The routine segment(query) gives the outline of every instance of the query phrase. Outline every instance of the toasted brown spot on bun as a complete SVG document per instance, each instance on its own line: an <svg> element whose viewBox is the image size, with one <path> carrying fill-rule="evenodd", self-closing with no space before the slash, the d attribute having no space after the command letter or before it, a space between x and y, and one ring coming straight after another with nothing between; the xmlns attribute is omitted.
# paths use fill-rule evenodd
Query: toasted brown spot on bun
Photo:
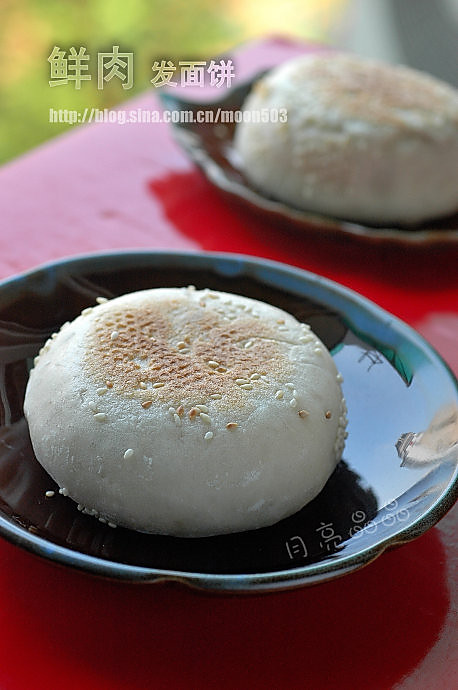
<svg viewBox="0 0 458 690"><path fill-rule="evenodd" d="M129 393L142 400L150 400L153 396L159 400L169 399L172 394L184 403L207 398L217 393L235 403L243 404L246 398L241 391L253 389L249 379L255 369L265 370L267 374L288 378L290 368L278 340L278 333L264 321L242 313L229 322L210 305L205 307L189 302L185 293L182 298L170 300L165 298L154 304L141 304L124 308L117 306L111 310L107 304L105 310L97 316L87 336L88 342L85 364L89 376L100 382L111 381L115 390L121 394ZM183 353L184 338L187 338L187 352ZM253 341L249 349L243 346L247 340ZM182 321L184 311L187 315L186 324ZM118 334L115 340L111 337L114 330ZM219 367L213 367L216 360ZM241 380L244 385L237 384Z"/></svg>

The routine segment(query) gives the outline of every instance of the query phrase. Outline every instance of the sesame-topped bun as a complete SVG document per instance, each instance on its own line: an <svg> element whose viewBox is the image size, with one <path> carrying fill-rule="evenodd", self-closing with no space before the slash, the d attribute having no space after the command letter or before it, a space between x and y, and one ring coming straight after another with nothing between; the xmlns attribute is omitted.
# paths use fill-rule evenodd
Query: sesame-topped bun
<svg viewBox="0 0 458 690"><path fill-rule="evenodd" d="M147 532L194 537L247 530L267 526L299 510L319 493L341 457L345 439L346 409L340 386L341 378L327 349L309 327L281 309L241 296L189 287L154 289L128 294L86 309L73 322L65 324L43 347L30 374L24 408L36 457L61 488L61 492L80 504L80 508L104 521Z"/></svg>
<svg viewBox="0 0 458 690"><path fill-rule="evenodd" d="M415 223L458 211L458 91L437 79L414 70L339 53L327 53L296 58L279 66L258 81L244 104L245 117L236 127L234 144L243 170L249 181L263 193L298 208L343 218L375 224L386 223ZM255 121L256 113L277 112L270 122Z"/></svg>

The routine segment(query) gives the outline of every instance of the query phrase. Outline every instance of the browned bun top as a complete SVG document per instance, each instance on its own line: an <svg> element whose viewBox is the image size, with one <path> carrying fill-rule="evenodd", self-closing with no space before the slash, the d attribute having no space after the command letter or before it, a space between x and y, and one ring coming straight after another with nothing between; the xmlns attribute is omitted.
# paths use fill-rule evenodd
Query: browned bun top
<svg viewBox="0 0 458 690"><path fill-rule="evenodd" d="M207 296L194 301L184 292L165 295L155 303L146 300L125 306L122 302L100 312L94 319L89 333L85 364L88 374L101 385L105 385L122 394L138 398L146 402L151 399L166 400L177 398L183 403L191 403L218 394L232 406L246 402L246 388L253 385L251 376L272 375L280 379L289 377L291 367L282 350L280 334L274 326L247 311L245 303L242 310L233 305L215 304L215 299ZM230 320L225 317L228 313L235 317Z"/></svg>
<svg viewBox="0 0 458 690"><path fill-rule="evenodd" d="M353 55L331 53L298 63L298 68L288 74L293 86L302 87L306 84L310 85L323 107L336 107L345 116L358 119L364 116L365 121L380 125L385 124L407 129L413 124L427 123L435 117L446 118L458 124L457 93L448 85L426 74L401 66L396 66L372 60L365 60ZM409 119L410 112L415 121ZM264 81L261 88L265 88Z"/></svg>

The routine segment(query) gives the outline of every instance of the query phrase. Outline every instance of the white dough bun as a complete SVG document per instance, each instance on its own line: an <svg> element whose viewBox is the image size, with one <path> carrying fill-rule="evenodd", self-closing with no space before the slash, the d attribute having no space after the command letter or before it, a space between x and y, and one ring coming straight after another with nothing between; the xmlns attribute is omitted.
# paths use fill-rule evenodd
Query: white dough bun
<svg viewBox="0 0 458 690"><path fill-rule="evenodd" d="M298 511L319 493L343 454L346 420L346 410L336 366L325 346L309 328L281 309L242 296L190 287L153 289L129 294L92 306L50 338L38 355L27 386L24 408L36 457L65 493L96 518L140 531L186 537L196 537L249 530L270 525Z"/></svg>
<svg viewBox="0 0 458 690"><path fill-rule="evenodd" d="M429 75L409 68L391 65L342 53L326 53L299 57L280 65L258 81L244 103L244 111L259 112L286 111L287 119L276 117L267 122L251 121L247 115L236 127L234 145L240 166L248 180L264 194L303 210L371 224L414 224L458 211L458 91L451 86Z"/></svg>

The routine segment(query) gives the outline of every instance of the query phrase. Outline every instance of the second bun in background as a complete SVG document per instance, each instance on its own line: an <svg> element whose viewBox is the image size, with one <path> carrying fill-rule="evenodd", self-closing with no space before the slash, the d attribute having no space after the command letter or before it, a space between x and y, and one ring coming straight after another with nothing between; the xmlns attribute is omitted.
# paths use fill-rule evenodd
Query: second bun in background
<svg viewBox="0 0 458 690"><path fill-rule="evenodd" d="M280 65L258 81L244 103L244 111L287 110L287 119L276 118L266 123L247 117L237 125L234 143L244 175L262 193L299 209L371 224L413 224L454 213L458 208L458 92L450 86L426 74L404 67L397 67L341 53L302 56Z"/></svg>

